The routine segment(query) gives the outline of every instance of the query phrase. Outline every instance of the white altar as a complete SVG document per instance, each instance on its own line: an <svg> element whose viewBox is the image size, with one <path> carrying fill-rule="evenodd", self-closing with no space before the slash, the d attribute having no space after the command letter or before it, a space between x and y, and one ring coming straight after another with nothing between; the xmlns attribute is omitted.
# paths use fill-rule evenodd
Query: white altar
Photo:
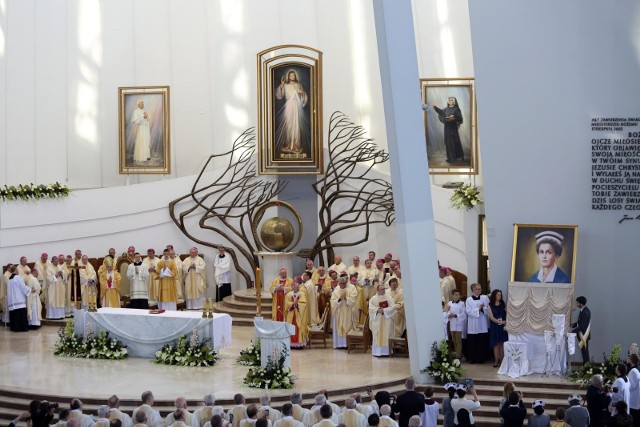
<svg viewBox="0 0 640 427"><path fill-rule="evenodd" d="M280 322L268 320L263 320L262 318L256 317L254 320L256 339L260 339L261 353L261 366L265 367L269 357L273 355L279 355L282 350L283 346L287 348L287 356L285 360L284 367L290 368L290 337L295 334L295 326L286 322Z"/></svg>
<svg viewBox="0 0 640 427"><path fill-rule="evenodd" d="M84 336L87 324L91 322L91 328L94 334L104 330L109 332L111 338L116 338L126 344L129 356L148 358L153 358L156 351L160 350L165 344L171 343L184 335L191 335L193 330L197 330L200 339L207 339L214 350L231 347L231 333L232 319L228 314L214 313L212 319L202 317L202 312L194 311L169 311L159 314L150 314L148 310L116 308L101 308L96 312L90 312L83 310L75 310L74 315L74 324L75 334Z"/></svg>

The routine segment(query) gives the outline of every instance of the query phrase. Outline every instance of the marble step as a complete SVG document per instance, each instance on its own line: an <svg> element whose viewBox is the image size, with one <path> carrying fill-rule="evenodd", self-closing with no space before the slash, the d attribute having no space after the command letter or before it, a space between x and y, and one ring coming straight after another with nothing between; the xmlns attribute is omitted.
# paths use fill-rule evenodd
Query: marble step
<svg viewBox="0 0 640 427"><path fill-rule="evenodd" d="M255 304L257 300L256 294L253 294L253 289L244 289L242 290L237 290L233 292L233 296L238 300L246 302L252 302ZM263 303L271 303L272 296L270 293L263 290L262 293L262 299Z"/></svg>
<svg viewBox="0 0 640 427"><path fill-rule="evenodd" d="M251 301L247 301L243 299L240 299L234 296L229 296L224 298L223 302L224 306L231 308L250 311L255 312L257 305L257 300ZM262 305L263 310L271 310L271 299L267 300L263 300L261 305Z"/></svg>
<svg viewBox="0 0 640 427"><path fill-rule="evenodd" d="M229 314L232 318L235 326L237 325L236 320L240 319L244 319L251 320L251 325L253 325L252 321L256 314L256 309L255 305L251 311L247 310L229 307L222 302L214 303L214 312L219 313L224 313ZM269 309L263 309L263 314L268 313L270 318L271 311L269 306Z"/></svg>

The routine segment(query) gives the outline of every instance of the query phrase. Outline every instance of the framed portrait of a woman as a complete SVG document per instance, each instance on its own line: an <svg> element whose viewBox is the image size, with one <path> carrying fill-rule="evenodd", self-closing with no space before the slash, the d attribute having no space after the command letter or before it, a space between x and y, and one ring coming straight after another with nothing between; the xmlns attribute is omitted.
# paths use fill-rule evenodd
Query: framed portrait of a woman
<svg viewBox="0 0 640 427"><path fill-rule="evenodd" d="M544 283L564 284L569 285L575 283L575 266L577 254L577 247L578 229L576 225L514 224L514 238L511 275L511 282Z"/></svg>
<svg viewBox="0 0 640 427"><path fill-rule="evenodd" d="M430 174L477 174L477 120L475 104L474 79L421 79L420 83L422 91L428 162Z"/></svg>
<svg viewBox="0 0 640 427"><path fill-rule="evenodd" d="M322 104L321 99L322 53L316 49L296 45L278 46L258 53L258 153L260 174L322 174Z"/></svg>

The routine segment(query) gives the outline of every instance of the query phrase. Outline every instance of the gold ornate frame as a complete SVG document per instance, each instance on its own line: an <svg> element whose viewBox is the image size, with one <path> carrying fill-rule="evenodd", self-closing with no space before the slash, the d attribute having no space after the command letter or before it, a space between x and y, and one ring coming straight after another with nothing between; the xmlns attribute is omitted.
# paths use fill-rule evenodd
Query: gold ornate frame
<svg viewBox="0 0 640 427"><path fill-rule="evenodd" d="M521 274L517 277L516 269L521 270L521 266L517 265L519 257L519 249L523 251L525 245L535 249L535 239L531 242L525 242L523 245L520 239L522 234L526 234L529 239L540 232L549 230L559 232L567 239L567 237L571 238L571 270L569 275L571 279L571 285L575 284L578 237L578 225L556 225L534 224L514 224L514 232L510 281L525 282L529 280L517 280L522 278ZM566 259L559 262L559 267L567 264ZM563 250L563 257L567 249L566 246ZM521 233L522 229L526 233Z"/></svg>
<svg viewBox="0 0 640 427"><path fill-rule="evenodd" d="M478 156L477 141L478 137L477 124L477 113L475 93L475 79L470 77L468 78L449 79L445 78L429 79L420 79L420 85L423 104L427 105L431 108L431 99L428 99L428 88L464 88L469 90L469 115L463 114L463 120L469 120L469 160L468 165L446 166L433 166L429 165L429 173L433 175L439 174L446 175L474 175L478 174ZM424 116L425 140L427 144L427 151L430 152L429 129L429 118L433 119L433 113L426 109Z"/></svg>
<svg viewBox="0 0 640 427"><path fill-rule="evenodd" d="M169 86L142 86L140 87L118 87L118 94L119 156L119 174L171 174L170 141L170 90ZM127 158L129 153L127 149L127 133L130 128L130 117L127 116L127 102L130 97L140 97L147 98L150 96L157 96L161 97L162 113L162 122L161 126L162 132L162 164L146 166L144 165L133 165L127 164Z"/></svg>
<svg viewBox="0 0 640 427"><path fill-rule="evenodd" d="M258 117L258 144L259 174L306 175L323 174L322 109L322 52L316 49L300 45L280 45L262 51L257 54ZM310 134L311 145L309 158L296 155L292 155L288 158L276 158L275 153L275 96L274 92L275 84L275 72L285 67L293 67L308 68L310 79L308 83L309 90Z"/></svg>

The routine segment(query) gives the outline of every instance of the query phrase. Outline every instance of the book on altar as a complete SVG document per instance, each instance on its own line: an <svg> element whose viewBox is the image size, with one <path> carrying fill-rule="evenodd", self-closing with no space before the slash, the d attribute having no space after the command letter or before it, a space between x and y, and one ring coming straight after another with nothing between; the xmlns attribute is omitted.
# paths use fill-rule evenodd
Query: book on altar
<svg viewBox="0 0 640 427"><path fill-rule="evenodd" d="M389 305L388 301L380 301L379 304L379 308L385 309L389 307Z"/></svg>

